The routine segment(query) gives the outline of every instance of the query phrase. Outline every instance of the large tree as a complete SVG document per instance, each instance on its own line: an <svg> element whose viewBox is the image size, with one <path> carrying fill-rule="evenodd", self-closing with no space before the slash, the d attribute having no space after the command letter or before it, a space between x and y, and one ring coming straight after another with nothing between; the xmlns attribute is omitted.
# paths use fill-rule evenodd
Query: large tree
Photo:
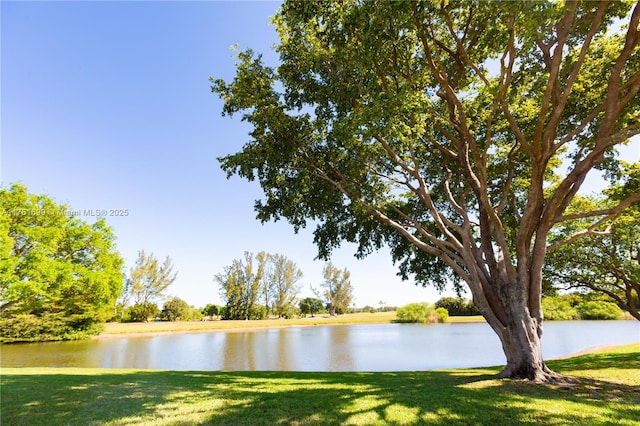
<svg viewBox="0 0 640 426"><path fill-rule="evenodd" d="M414 275L419 282L443 286L448 282L467 284L476 305L501 340L507 363L500 376L546 381L558 377L544 363L541 351L543 315L541 305L542 271L549 233L556 224L579 218L592 221L582 234L591 233L598 222L625 209L640 198L638 192L608 208L564 214L591 170L600 168L613 178L619 169L615 148L640 132L640 57L638 53L640 6L627 2L530 1L525 2L453 1L434 2L286 1L273 20L278 30L280 65L270 66L249 49L238 54L237 74L231 83L213 79L212 89L225 101L223 114L239 113L252 125L251 138L240 152L220 158L226 173L259 180L266 196L255 204L261 221L285 218L298 230L312 220L320 256L325 258L343 240L359 243L359 257L388 244L402 276Z"/></svg>
<svg viewBox="0 0 640 426"><path fill-rule="evenodd" d="M114 235L103 219L90 224L79 218L77 212L45 195L30 194L24 185L15 184L0 191L0 341L56 340L83 337L97 333L101 325L113 315L116 300L121 291L123 261L116 249Z"/></svg>

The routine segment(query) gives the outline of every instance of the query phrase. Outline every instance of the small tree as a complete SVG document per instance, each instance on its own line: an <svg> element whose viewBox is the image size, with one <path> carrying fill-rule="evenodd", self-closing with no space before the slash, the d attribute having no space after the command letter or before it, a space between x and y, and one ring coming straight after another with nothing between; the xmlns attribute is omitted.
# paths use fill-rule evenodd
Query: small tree
<svg viewBox="0 0 640 426"><path fill-rule="evenodd" d="M579 319L579 315L575 307L571 306L570 299L566 296L554 296L550 297L542 297L542 307L544 314L546 320L556 320L560 321L567 320L574 320Z"/></svg>
<svg viewBox="0 0 640 426"><path fill-rule="evenodd" d="M588 320L617 320L623 318L623 312L615 303L602 301L586 301L577 305L576 309L579 314L581 319Z"/></svg>
<svg viewBox="0 0 640 426"><path fill-rule="evenodd" d="M440 307L446 309L449 315L456 316L465 316L480 315L480 313L476 307L472 302L465 299L461 297L456 298L452 297L443 297L435 303L436 308Z"/></svg>
<svg viewBox="0 0 640 426"><path fill-rule="evenodd" d="M303 299L299 302L299 306L301 313L305 315L309 314L313 317L317 313L321 312L324 306L322 300L315 298L308 297Z"/></svg>
<svg viewBox="0 0 640 426"><path fill-rule="evenodd" d="M346 268L342 271L334 267L330 262L325 265L323 271L323 275L325 280L321 286L325 289L323 295L325 299L330 316L334 316L337 314L348 312L348 310L353 298L353 288L349 279L351 274Z"/></svg>
<svg viewBox="0 0 640 426"><path fill-rule="evenodd" d="M181 299L177 297L173 297L164 303L163 309L160 314L160 318L163 320L170 321L184 320L182 321L190 320L192 316L192 308L188 303Z"/></svg>
<svg viewBox="0 0 640 426"><path fill-rule="evenodd" d="M147 256L144 250L140 250L135 265L131 270L130 275L131 283L129 289L134 304L148 304L162 300L168 287L175 281L177 274L173 272L173 267L171 259L168 255L161 265L152 253Z"/></svg>
<svg viewBox="0 0 640 426"><path fill-rule="evenodd" d="M220 314L220 307L214 304L207 304L201 311L202 315L210 317L214 317Z"/></svg>
<svg viewBox="0 0 640 426"><path fill-rule="evenodd" d="M282 317L290 317L294 309L294 303L299 291L299 282L303 275L302 271L296 266L296 264L282 255L276 254L269 257L271 264L270 273L267 278L268 285L272 290L273 296L274 310L277 316Z"/></svg>
<svg viewBox="0 0 640 426"><path fill-rule="evenodd" d="M154 303L146 302L137 303L130 307L127 311L128 317L130 321L135 322L146 322L155 319L159 312L158 306Z"/></svg>
<svg viewBox="0 0 640 426"><path fill-rule="evenodd" d="M214 279L220 287L220 295L226 302L226 308L224 312L224 319L252 319L266 316L266 306L264 309L258 308L257 302L264 287L263 282L266 266L267 258L267 254L263 252L259 253L255 258L251 252L245 252L243 260L234 259L231 265L224 268L223 272L215 275Z"/></svg>

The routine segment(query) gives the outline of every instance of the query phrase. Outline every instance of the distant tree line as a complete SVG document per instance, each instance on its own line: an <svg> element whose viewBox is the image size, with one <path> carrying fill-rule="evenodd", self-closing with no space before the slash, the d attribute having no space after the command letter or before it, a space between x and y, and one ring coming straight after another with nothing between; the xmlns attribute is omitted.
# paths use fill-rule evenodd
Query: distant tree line
<svg viewBox="0 0 640 426"><path fill-rule="evenodd" d="M323 270L324 281L321 285L322 290L316 292L318 298L308 298L298 301L303 273L294 262L282 255L263 252L254 255L250 252L245 252L243 259L236 259L220 273L213 278L219 286L220 294L226 305L218 312L223 319L262 319L274 316L280 318L290 318L303 314L317 314L322 308L323 301L331 316L347 312L353 299L353 290L348 269L340 270L330 263L326 264Z"/></svg>
<svg viewBox="0 0 640 426"><path fill-rule="evenodd" d="M302 271L286 257L262 252L255 256L247 252L243 259L235 260L216 277L225 306L210 305L197 309L176 297L169 297L167 293L177 274L169 256L162 261L141 249L133 267L125 272L124 263L115 246L115 236L103 219L90 224L73 214L69 208L45 195L30 194L24 185L16 184L0 189L0 342L60 340L84 338L99 333L105 321L147 321L152 320L187 321L205 318L246 319L273 317L289 318L297 315L340 314L352 311L353 291L348 270L341 270L328 263L323 270L324 280L314 292L316 297L299 298ZM600 232L579 246L569 246L550 259L544 297L541 301L546 319L615 319L623 316L622 308L638 318L640 285L638 279L638 230L640 214L637 205L612 222L608 233ZM442 297L433 307L445 309L452 316L479 315L472 302L462 298ZM367 306L359 310L368 312L397 310L381 301L378 308ZM640 172L632 173L627 190L640 188ZM580 292L560 296L555 288L575 290ZM607 196L614 199L619 195L611 191Z"/></svg>

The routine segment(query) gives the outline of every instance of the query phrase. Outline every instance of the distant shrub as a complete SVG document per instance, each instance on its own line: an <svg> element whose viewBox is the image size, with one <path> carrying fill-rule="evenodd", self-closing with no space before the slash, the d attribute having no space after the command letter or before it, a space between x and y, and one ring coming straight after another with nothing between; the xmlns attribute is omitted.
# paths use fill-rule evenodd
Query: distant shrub
<svg viewBox="0 0 640 426"><path fill-rule="evenodd" d="M210 317L214 317L215 316L220 315L220 313L221 307L218 306L214 304L208 304L203 308L201 310L202 315Z"/></svg>
<svg viewBox="0 0 640 426"><path fill-rule="evenodd" d="M575 320L580 318L577 310L571 306L569 298L557 296L559 297L542 297L542 307L545 319L548 320L556 320L560 321L567 320Z"/></svg>
<svg viewBox="0 0 640 426"><path fill-rule="evenodd" d="M469 316L480 315L479 311L472 301L465 299L461 297L456 298L454 297L443 297L435 303L435 307L438 308L440 307L446 309L449 315L454 316Z"/></svg>
<svg viewBox="0 0 640 426"><path fill-rule="evenodd" d="M596 301L586 301L588 302L583 302L577 305L576 309L582 319L587 320L614 320L621 319L625 313L614 303L610 302Z"/></svg>
<svg viewBox="0 0 640 426"><path fill-rule="evenodd" d="M435 315L437 319L437 322L442 323L447 322L449 315L448 311L445 308L439 307L435 309Z"/></svg>
<svg viewBox="0 0 640 426"><path fill-rule="evenodd" d="M442 308L435 309L433 306L425 302L420 303L412 303L398 309L396 316L397 316L397 322L408 323L429 323L444 322L448 318L448 314L446 310Z"/></svg>
<svg viewBox="0 0 640 426"><path fill-rule="evenodd" d="M91 319L81 315L73 315L66 317L54 314L45 314L39 316L28 314L22 314L9 318L0 318L0 342L4 343L13 342L29 342L84 339L99 334L104 328L104 324L92 321Z"/></svg>
<svg viewBox="0 0 640 426"><path fill-rule="evenodd" d="M204 316L201 311L196 308L192 306L190 306L190 308L188 316L188 320L191 321L200 321Z"/></svg>
<svg viewBox="0 0 640 426"><path fill-rule="evenodd" d="M128 308L128 316L132 322L146 322L154 319L160 312L157 305L154 303L138 303Z"/></svg>
<svg viewBox="0 0 640 426"><path fill-rule="evenodd" d="M295 306L291 305L286 307L282 310L280 317L281 316L282 318L289 319L296 318L301 316L302 315L300 309Z"/></svg>
<svg viewBox="0 0 640 426"><path fill-rule="evenodd" d="M266 307L261 305L256 305L249 310L249 319L252 320L259 320L266 319L268 314L268 312Z"/></svg>
<svg viewBox="0 0 640 426"><path fill-rule="evenodd" d="M164 303L164 306L160 314L160 319L167 321L176 321L178 320L187 321L191 319L191 308L187 302L177 297L174 297Z"/></svg>

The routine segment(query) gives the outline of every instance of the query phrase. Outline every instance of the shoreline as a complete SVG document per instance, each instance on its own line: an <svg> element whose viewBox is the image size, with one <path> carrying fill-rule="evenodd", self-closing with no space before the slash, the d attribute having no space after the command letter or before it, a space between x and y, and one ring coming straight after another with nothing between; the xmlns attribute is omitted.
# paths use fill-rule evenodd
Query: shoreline
<svg viewBox="0 0 640 426"><path fill-rule="evenodd" d="M640 341L633 343L622 344L604 345L600 345L589 347L577 352L570 354L552 358L548 359L547 361L563 360L585 355L595 354L598 353L613 350L627 346L631 345L640 344Z"/></svg>
<svg viewBox="0 0 640 426"><path fill-rule="evenodd" d="M138 323L107 323L104 332L90 338L93 340L115 338L128 336L135 337L140 337L167 334L180 334L233 332L253 332L268 329L277 329L299 327L375 324L392 324L396 318L395 310L389 312L357 314L347 314L334 317L323 315L312 317L289 319L245 320L220 320L189 322L160 322ZM485 322L484 318L477 316L470 317L450 317L450 321L443 324L469 323Z"/></svg>
<svg viewBox="0 0 640 426"><path fill-rule="evenodd" d="M144 337L157 335L178 334L214 333L228 333L247 332L253 332L263 330L278 329L300 327L330 326L345 325L357 325L358 323L348 324L350 323L321 323L317 324L302 324L280 325L271 325L259 326L241 327L219 328L186 329L182 330L167 330L149 331L133 332L111 333L106 333L104 332L90 338L93 340L99 340L112 338L135 337ZM371 325L376 323L367 323ZM380 322L382 325L384 322Z"/></svg>

